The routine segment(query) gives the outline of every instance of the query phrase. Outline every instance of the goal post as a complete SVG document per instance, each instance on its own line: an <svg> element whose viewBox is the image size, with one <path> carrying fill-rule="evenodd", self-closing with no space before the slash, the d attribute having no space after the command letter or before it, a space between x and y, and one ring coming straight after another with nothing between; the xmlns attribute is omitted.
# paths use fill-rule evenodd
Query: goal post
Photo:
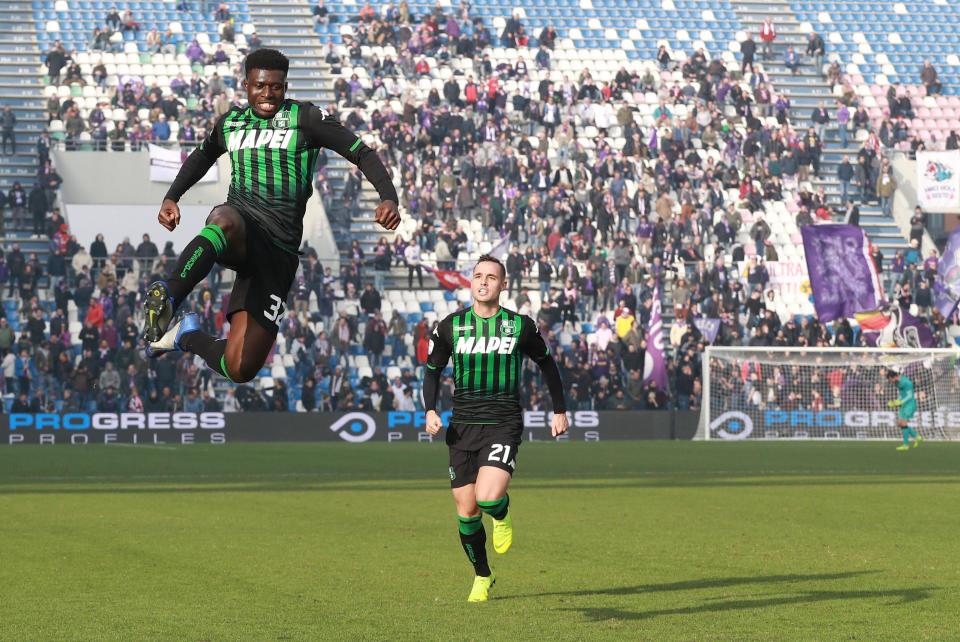
<svg viewBox="0 0 960 642"><path fill-rule="evenodd" d="M708 346L703 359L703 402L697 438L730 440L767 439L881 440L902 438L897 422L897 410L889 407L888 402L899 397L896 385L885 376L891 368L910 378L914 385L917 409L910 423L926 439L960 439L960 351L948 349L806 348Z"/></svg>

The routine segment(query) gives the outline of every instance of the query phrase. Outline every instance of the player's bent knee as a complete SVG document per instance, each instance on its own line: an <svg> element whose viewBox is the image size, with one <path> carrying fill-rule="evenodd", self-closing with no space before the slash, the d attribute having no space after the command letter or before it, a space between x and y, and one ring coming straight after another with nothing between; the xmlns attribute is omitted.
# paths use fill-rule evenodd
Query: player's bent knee
<svg viewBox="0 0 960 642"><path fill-rule="evenodd" d="M254 379L259 371L260 368L255 368L248 366L241 365L241 366L234 368L230 368L230 377L233 382L238 383L246 383Z"/></svg>
<svg viewBox="0 0 960 642"><path fill-rule="evenodd" d="M477 502L491 502L499 499L504 496L505 492L498 489L484 489L482 490L478 489L476 499Z"/></svg>
<svg viewBox="0 0 960 642"><path fill-rule="evenodd" d="M226 368L230 380L235 383L247 383L255 378L260 369L260 366L256 366L249 361L242 358L242 356L236 356L232 355L227 352L225 360Z"/></svg>
<svg viewBox="0 0 960 642"><path fill-rule="evenodd" d="M218 206L211 211L206 220L206 225L216 225L228 236L242 225L242 220L239 214L232 208L228 206Z"/></svg>

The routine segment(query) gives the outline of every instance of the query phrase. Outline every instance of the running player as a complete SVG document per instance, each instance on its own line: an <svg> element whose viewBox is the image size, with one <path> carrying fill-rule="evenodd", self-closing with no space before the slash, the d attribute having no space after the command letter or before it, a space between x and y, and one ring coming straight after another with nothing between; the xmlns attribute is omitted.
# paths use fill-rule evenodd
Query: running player
<svg viewBox="0 0 960 642"><path fill-rule="evenodd" d="M144 304L145 324L143 335L152 357L175 349L199 354L210 368L237 383L252 380L265 361L286 311L287 296L298 268L305 207L311 194L315 163L321 146L331 149L358 166L378 191L382 203L376 209L375 221L387 230L395 230L400 222L395 188L378 156L334 117L310 103L286 99L289 60L276 49L259 49L246 57L243 87L247 93L248 107L235 107L219 118L206 139L187 158L163 201L157 220L170 232L181 222L178 201L189 188L199 181L222 154L230 153L232 176L226 203L213 208L202 231L185 248L170 279L150 284ZM200 331L197 315L188 314L169 328L176 311L196 285L207 276L215 262L237 272L227 312L231 327L227 339L221 340Z"/></svg>
<svg viewBox="0 0 960 642"><path fill-rule="evenodd" d="M484 254L475 266L471 286L474 306L444 318L432 334L423 387L427 431L435 436L442 427L442 420L436 410L440 375L453 355L455 389L452 420L446 431L446 442L449 447L449 475L458 514L460 541L476 575L468 602L487 601L494 578L487 561L486 540L481 513L488 513L493 521L493 548L502 555L510 548L513 536L507 489L514 471L523 428L522 412L518 393L523 355L529 356L541 369L551 396L554 414L550 427L553 437L564 433L568 427L562 384L558 368L534 321L500 306L499 297L506 285L505 267L498 259Z"/></svg>
<svg viewBox="0 0 960 642"><path fill-rule="evenodd" d="M897 447L897 451L907 451L910 447L910 436L914 438L913 447L917 446L923 439L916 429L908 425L917 410L913 381L908 377L892 369L887 369L887 378L897 385L899 397L887 403L889 408L899 408L898 415L898 424L902 431L903 444Z"/></svg>

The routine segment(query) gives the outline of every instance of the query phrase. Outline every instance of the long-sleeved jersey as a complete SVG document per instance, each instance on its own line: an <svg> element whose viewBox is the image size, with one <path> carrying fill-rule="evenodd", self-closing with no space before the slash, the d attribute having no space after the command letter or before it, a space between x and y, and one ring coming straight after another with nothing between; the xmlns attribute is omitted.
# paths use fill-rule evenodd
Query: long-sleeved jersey
<svg viewBox="0 0 960 642"><path fill-rule="evenodd" d="M907 375L901 375L898 380L897 384L898 392L898 403L901 415L912 415L916 408L915 388L912 380Z"/></svg>
<svg viewBox="0 0 960 642"><path fill-rule="evenodd" d="M452 356L455 387L453 405L453 422L476 424L497 424L517 418L521 411L519 392L522 360L525 354L541 367L552 398L554 412L565 412L565 405L562 384L556 364L534 321L528 317L502 308L491 318L482 318L475 314L471 307L444 317L431 335L424 385L425 410L436 410L436 394L440 374Z"/></svg>
<svg viewBox="0 0 960 642"><path fill-rule="evenodd" d="M259 118L250 107L235 107L221 117L206 138L186 160L165 197L176 201L205 174L221 154L230 153L231 177L227 202L251 217L268 233L276 244L296 253L302 237L302 223L307 201L312 193L314 170L320 147L331 149L359 167L378 192L381 199L397 202L397 194L386 170L374 151L324 110L309 103L286 99L271 120Z"/></svg>

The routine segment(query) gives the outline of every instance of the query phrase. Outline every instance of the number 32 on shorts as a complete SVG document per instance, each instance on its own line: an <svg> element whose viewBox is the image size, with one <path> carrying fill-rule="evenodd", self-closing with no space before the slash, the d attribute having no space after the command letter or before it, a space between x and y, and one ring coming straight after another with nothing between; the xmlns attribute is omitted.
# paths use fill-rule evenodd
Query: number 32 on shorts
<svg viewBox="0 0 960 642"><path fill-rule="evenodd" d="M488 461L495 461L500 462L513 468L515 468L515 459L511 459L511 446L502 444L491 444L491 451L488 457Z"/></svg>
<svg viewBox="0 0 960 642"><path fill-rule="evenodd" d="M269 320L279 325L286 313L286 306L284 301L278 296L271 293L270 298L273 303L269 309L263 311L264 316Z"/></svg>

